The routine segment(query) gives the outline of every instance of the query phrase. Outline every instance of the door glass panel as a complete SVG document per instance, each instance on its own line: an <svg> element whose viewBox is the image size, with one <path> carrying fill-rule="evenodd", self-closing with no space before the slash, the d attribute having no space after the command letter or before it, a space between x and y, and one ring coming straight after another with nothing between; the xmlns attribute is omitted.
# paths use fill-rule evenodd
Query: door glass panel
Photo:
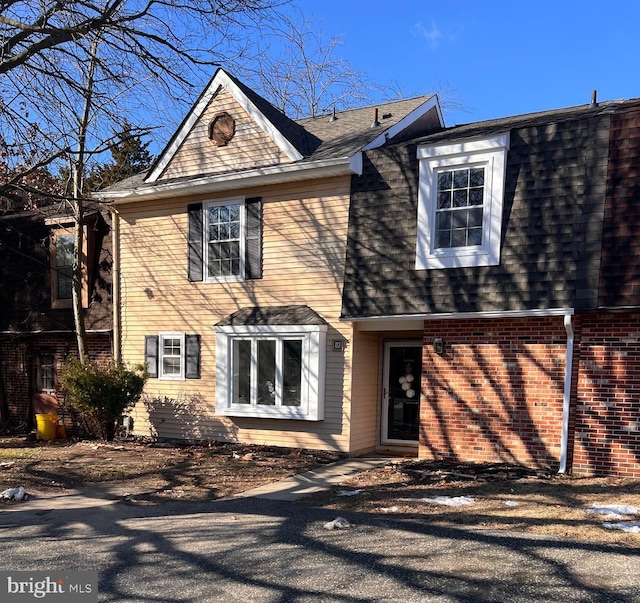
<svg viewBox="0 0 640 603"><path fill-rule="evenodd" d="M418 437L421 364L421 346L391 346L389 350L389 381L387 385L388 397L388 404L387 439L417 441Z"/></svg>

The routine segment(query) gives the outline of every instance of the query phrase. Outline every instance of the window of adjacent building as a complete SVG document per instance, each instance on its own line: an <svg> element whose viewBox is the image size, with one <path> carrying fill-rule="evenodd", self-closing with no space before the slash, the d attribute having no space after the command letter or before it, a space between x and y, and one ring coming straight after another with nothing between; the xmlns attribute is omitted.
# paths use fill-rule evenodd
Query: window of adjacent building
<svg viewBox="0 0 640 603"><path fill-rule="evenodd" d="M200 336L187 334L180 332L173 333L162 333L145 337L145 361L148 367L149 378L168 380L200 379Z"/></svg>
<svg viewBox="0 0 640 603"><path fill-rule="evenodd" d="M37 357L36 368L36 381L38 393L50 393L55 391L55 358L53 354L42 354Z"/></svg>
<svg viewBox="0 0 640 603"><path fill-rule="evenodd" d="M216 327L216 350L217 364L216 387L217 413L231 416L244 416L268 418L284 418L306 420L323 420L323 397L325 360L326 326L262 326L228 327Z"/></svg>
<svg viewBox="0 0 640 603"><path fill-rule="evenodd" d="M419 171L418 218L418 231L416 261L416 269L429 269L495 265L499 264L506 157L509 145L509 134L489 138L444 145L422 146L418 147Z"/></svg>
<svg viewBox="0 0 640 603"><path fill-rule="evenodd" d="M72 304L73 270L75 243L74 227L70 225L65 228L59 228L51 230L50 245L51 291L51 303L53 309L70 308ZM82 266L82 307L88 307L88 289L87 242L88 230L85 226L85 234L80 258Z"/></svg>
<svg viewBox="0 0 640 603"><path fill-rule="evenodd" d="M71 234L61 234L56 237L56 266L57 288L57 296L60 300L72 298L72 274L74 254L74 248L75 236Z"/></svg>

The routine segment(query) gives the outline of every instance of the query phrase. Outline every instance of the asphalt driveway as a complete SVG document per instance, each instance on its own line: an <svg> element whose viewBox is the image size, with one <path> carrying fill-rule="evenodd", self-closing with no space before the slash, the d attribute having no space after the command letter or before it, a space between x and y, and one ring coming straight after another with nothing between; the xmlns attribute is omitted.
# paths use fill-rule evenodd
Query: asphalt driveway
<svg viewBox="0 0 640 603"><path fill-rule="evenodd" d="M442 529L426 522L383 515L345 515L352 527L342 530L326 530L323 524L335 518L335 513L294 502L252 498L206 503L169 502L158 505L132 505L110 499L109 493L93 489L90 497L63 496L0 507L0 530L3 570L94 570L99 572L99 601L138 602L258 602L262 603L307 602L498 602L640 602L640 551L518 534L464 529Z"/></svg>

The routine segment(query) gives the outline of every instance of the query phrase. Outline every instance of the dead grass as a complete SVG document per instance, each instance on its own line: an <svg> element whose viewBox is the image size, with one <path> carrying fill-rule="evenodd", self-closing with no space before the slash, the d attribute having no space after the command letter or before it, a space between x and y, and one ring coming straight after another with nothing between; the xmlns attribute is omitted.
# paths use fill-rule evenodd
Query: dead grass
<svg viewBox="0 0 640 603"><path fill-rule="evenodd" d="M168 497L189 500L208 500L228 497L242 491L291 476L340 459L339 453L260 446L246 446L205 442L196 446L176 446L125 441L111 444L87 441L72 443L63 441L43 442L30 442L22 438L0 438L0 491L22 485L31 496L38 496L62 489L72 489L100 483L115 487L122 486L123 491L134 493L137 501L161 500Z"/></svg>
<svg viewBox="0 0 640 603"><path fill-rule="evenodd" d="M640 480L616 478L584 478L543 473L508 465L473 465L456 463L400 461L362 474L338 486L305 498L303 504L382 515L391 514L444 526L472 526L478 528L521 531L631 547L640 546L640 535L604 528L602 523L615 520L586 512L593 505L630 505L640 508ZM167 500L209 500L222 498L338 460L342 457L338 453L259 446L246 446L205 442L197 446L172 446L128 441L111 444L92 442L31 442L23 438L0 438L0 491L22 485L31 496L43 496L56 491L105 484L132 494L130 504L157 504ZM427 503L423 499L438 496L474 498L474 505L452 507ZM357 496L340 496L343 491L357 491ZM638 523L640 515L623 517Z"/></svg>
<svg viewBox="0 0 640 603"><path fill-rule="evenodd" d="M367 513L404 515L443 526L468 526L496 530L512 530L631 547L640 546L640 535L603 527L602 523L623 521L640 522L640 513L616 519L588 512L592 505L629 505L640 509L640 480L617 478L594 478L563 476L506 465L498 465L407 461L364 473L330 490L313 495L304 500L306 504L339 510L347 509ZM428 503L424 499L437 497L465 497L473 499L474 504L455 507ZM357 495L343 495L358 490Z"/></svg>

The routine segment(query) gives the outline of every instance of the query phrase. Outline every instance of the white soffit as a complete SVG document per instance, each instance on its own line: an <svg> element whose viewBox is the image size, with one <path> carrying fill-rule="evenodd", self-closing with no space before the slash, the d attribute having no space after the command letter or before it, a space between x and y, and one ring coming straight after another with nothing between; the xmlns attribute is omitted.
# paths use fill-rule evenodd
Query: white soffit
<svg viewBox="0 0 640 603"><path fill-rule="evenodd" d="M444 128L444 120L438 100L437 95L434 94L423 103L395 124L380 134L372 141L362 148L362 152L379 147L386 143L386 141L397 135L431 110L435 109L440 125Z"/></svg>

